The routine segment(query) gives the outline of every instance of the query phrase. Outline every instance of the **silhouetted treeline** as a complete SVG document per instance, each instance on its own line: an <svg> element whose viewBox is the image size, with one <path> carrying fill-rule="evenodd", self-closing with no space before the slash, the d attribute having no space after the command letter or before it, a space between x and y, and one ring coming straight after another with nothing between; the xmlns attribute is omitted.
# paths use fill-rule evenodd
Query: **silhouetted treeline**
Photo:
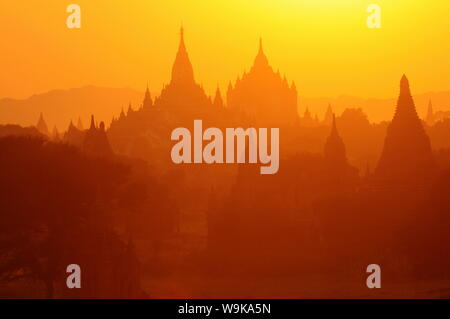
<svg viewBox="0 0 450 319"><path fill-rule="evenodd" d="M0 137L11 136L26 136L45 137L34 127L22 127L18 125L15 125L10 124L6 125L0 125Z"/></svg>
<svg viewBox="0 0 450 319"><path fill-rule="evenodd" d="M38 137L0 137L0 276L2 283L35 280L43 288L42 293L21 291L20 297L30 295L46 297L121 298L144 296L140 281L140 264L137 250L142 232L152 233L153 243L161 239L161 230L169 234L173 220L170 216L158 217L159 207L151 206L164 197L164 188L157 186L149 179L140 183L133 178L132 167L124 164L124 160L94 157L88 156L75 147L50 142ZM82 288L69 290L66 286L66 267L70 264L79 264L82 272ZM137 224L141 225L140 233L135 229ZM148 194L154 190L154 197ZM124 225L123 220L129 221Z"/></svg>

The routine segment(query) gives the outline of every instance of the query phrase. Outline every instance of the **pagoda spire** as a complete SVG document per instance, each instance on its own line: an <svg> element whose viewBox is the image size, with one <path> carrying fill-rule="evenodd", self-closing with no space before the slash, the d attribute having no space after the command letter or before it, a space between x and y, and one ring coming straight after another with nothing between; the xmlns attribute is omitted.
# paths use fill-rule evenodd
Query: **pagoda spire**
<svg viewBox="0 0 450 319"><path fill-rule="evenodd" d="M143 108L147 108L152 106L153 105L153 101L152 100L148 84L147 82L147 86L143 102Z"/></svg>
<svg viewBox="0 0 450 319"><path fill-rule="evenodd" d="M258 53L254 61L253 69L254 68L264 68L269 66L269 63L267 58L264 52L263 47L262 38L260 38L259 43L259 48Z"/></svg>
<svg viewBox="0 0 450 319"><path fill-rule="evenodd" d="M213 104L214 104L214 106L218 107L222 107L224 106L223 101L220 90L219 86L217 86L216 92Z"/></svg>
<svg viewBox="0 0 450 319"><path fill-rule="evenodd" d="M400 82L400 92L399 96L396 110L394 120L397 118L405 119L406 118L410 118L419 119L416 110L414 102L411 93L409 82L406 76L407 75L403 75Z"/></svg>
<svg viewBox="0 0 450 319"><path fill-rule="evenodd" d="M184 29L183 24L181 24L180 31L180 45L182 44L184 47Z"/></svg>
<svg viewBox="0 0 450 319"><path fill-rule="evenodd" d="M183 83L183 84L190 83L194 83L194 77L193 68L188 55L185 44L184 35L184 29L182 26L180 29L180 39L178 51L173 65L172 72L172 84L176 84Z"/></svg>
<svg viewBox="0 0 450 319"><path fill-rule="evenodd" d="M49 132L48 127L44 119L43 113L41 111L40 116L38 122L36 126L36 127L41 133L45 135L49 135Z"/></svg>
<svg viewBox="0 0 450 319"><path fill-rule="evenodd" d="M334 113L333 115L332 126L330 134L325 144L324 151L325 158L328 163L332 163L333 167L342 167L347 165L346 149L343 141L338 132L336 122L336 118Z"/></svg>
<svg viewBox="0 0 450 319"><path fill-rule="evenodd" d="M376 169L376 175L381 179L388 180L392 183L418 183L420 180L425 181L434 173L436 167L431 147L430 140L417 114L415 106L411 93L408 79L403 74L400 84L400 92L394 117L388 128L382 153Z"/></svg>
<svg viewBox="0 0 450 319"><path fill-rule="evenodd" d="M95 130L96 128L94 117L94 115L91 115L91 119L90 130Z"/></svg>
<svg viewBox="0 0 450 319"><path fill-rule="evenodd" d="M347 158L347 154L345 149L345 145L343 141L338 132L336 125L336 118L333 113L333 121L330 134L326 140L324 150L325 162L328 168L332 170L332 174L340 175L340 174L344 173L345 169L348 165Z"/></svg>
<svg viewBox="0 0 450 319"><path fill-rule="evenodd" d="M401 93L407 94L411 95L410 87L409 85L409 81L406 76L404 73L401 79L400 85L401 89Z"/></svg>
<svg viewBox="0 0 450 319"><path fill-rule="evenodd" d="M292 81L291 86L291 90L296 92L297 90L296 86L295 81Z"/></svg>

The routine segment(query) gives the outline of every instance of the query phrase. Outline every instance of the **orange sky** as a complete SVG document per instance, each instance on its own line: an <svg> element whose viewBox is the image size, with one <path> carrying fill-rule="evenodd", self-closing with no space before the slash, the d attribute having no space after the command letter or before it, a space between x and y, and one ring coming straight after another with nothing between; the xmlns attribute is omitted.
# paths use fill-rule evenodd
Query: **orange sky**
<svg viewBox="0 0 450 319"><path fill-rule="evenodd" d="M0 5L0 26L2 33L0 64L0 97L23 98L52 89L78 87L89 84L112 87L129 87L143 90L148 80L153 92L159 92L163 83L168 83L171 67L177 47L180 23L184 24L187 45L197 78L211 95L218 82L224 89L229 81L249 68L257 51L258 39L262 35L266 52L272 65L297 83L300 96L314 97L347 94L365 97L392 97L396 95L401 74L406 72L416 93L450 90L450 18L450 0L287 0L137 0L121 1L99 0L1 0ZM66 7L71 3L80 4L82 11L82 27L79 31L66 28ZM382 7L382 28L377 30L366 28L367 5L375 2Z"/></svg>

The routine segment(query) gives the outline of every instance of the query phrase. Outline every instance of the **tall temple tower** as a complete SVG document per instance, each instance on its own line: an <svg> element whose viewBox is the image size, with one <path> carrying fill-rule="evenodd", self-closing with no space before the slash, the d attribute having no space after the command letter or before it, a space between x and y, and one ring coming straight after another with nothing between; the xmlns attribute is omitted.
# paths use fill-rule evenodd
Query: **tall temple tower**
<svg viewBox="0 0 450 319"><path fill-rule="evenodd" d="M286 78L282 78L279 72L274 72L268 61L263 49L262 40L260 40L258 53L249 72L243 74L242 78L238 78L234 86L230 85L227 94L227 99L228 107L245 117L253 119L257 122L263 124L263 123L281 125L297 123L299 119L297 109L297 91L294 82L290 87Z"/></svg>
<svg viewBox="0 0 450 319"><path fill-rule="evenodd" d="M213 105L219 108L225 107L224 106L224 105L220 90L218 85L214 99Z"/></svg>
<svg viewBox="0 0 450 319"><path fill-rule="evenodd" d="M195 82L193 67L189 58L185 43L184 30L182 27L180 33L180 37L178 49L172 69L172 74L170 83L164 87L159 98L154 103L155 107L162 107L172 109L177 109L177 114L185 118L195 116L199 116L199 112L206 107L211 105L211 103L200 85Z"/></svg>
<svg viewBox="0 0 450 319"><path fill-rule="evenodd" d="M324 155L326 163L330 166L332 166L337 169L344 169L348 165L345 146L343 141L338 132L336 124L336 119L333 113L332 127L331 132L329 136L326 141L324 148Z"/></svg>
<svg viewBox="0 0 450 319"><path fill-rule="evenodd" d="M432 152L430 141L417 114L415 106L411 93L408 79L403 75L400 84L400 92L394 117L388 128L383 151L375 172L376 179L389 186L400 184L406 187L412 186L426 182L435 171L436 167Z"/></svg>
<svg viewBox="0 0 450 319"><path fill-rule="evenodd" d="M184 83L191 84L195 82L193 68L191 63L189 57L185 44L184 39L184 29L185 28L181 27L180 32L180 39L178 51L176 55L175 61L172 68L172 76L171 80L173 84L179 84Z"/></svg>
<svg viewBox="0 0 450 319"><path fill-rule="evenodd" d="M350 192L354 190L358 180L358 173L357 169L351 166L348 161L344 142L338 132L335 115L333 113L332 118L331 132L324 145L324 167L325 179L323 185L323 190L334 194Z"/></svg>
<svg viewBox="0 0 450 319"><path fill-rule="evenodd" d="M143 102L143 108L146 109L150 108L153 104L153 103L150 92L148 85L147 86Z"/></svg>

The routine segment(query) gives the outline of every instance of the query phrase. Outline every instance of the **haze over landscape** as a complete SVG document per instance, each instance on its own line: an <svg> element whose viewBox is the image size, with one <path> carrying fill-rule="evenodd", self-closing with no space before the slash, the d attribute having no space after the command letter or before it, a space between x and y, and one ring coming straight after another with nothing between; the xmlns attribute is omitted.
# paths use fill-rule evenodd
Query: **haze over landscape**
<svg viewBox="0 0 450 319"><path fill-rule="evenodd" d="M335 97L343 94L365 98L393 98L394 83L399 74L405 73L415 80L415 94L450 90L450 70L447 62L450 43L446 40L450 22L447 17L450 5L447 1L380 0L376 2L382 9L382 28L374 30L366 27L367 7L374 1L364 0L290 0L212 1L192 0L112 2L107 0L81 0L77 2L82 9L82 29L70 30L65 25L67 4L63 2L57 4L52 0L32 0L24 2L5 0L0 3L0 28L5 31L3 42L13 44L4 46L0 66L3 75L0 80L0 97L22 98L56 89L65 89L93 85L104 87L129 87L142 91L149 82L151 92L158 92L170 79L169 70L177 43L173 37L181 23L186 27L192 61L196 68L196 77L210 95L214 94L218 82L223 89L243 71L250 67L258 37L263 36L266 51L275 69L279 69L296 82L301 96L314 97Z"/></svg>
<svg viewBox="0 0 450 319"><path fill-rule="evenodd" d="M91 114L96 114L98 118L109 124L112 118L119 116L122 109L127 110L130 103L134 109L139 108L142 102L143 91L126 88L108 88L92 86L87 86L74 89L55 90L45 93L37 94L25 99L16 99L6 98L0 99L0 124L13 123L26 126L35 125L41 112L45 115L49 125L57 127L61 131L67 129L70 120L76 121L80 116L84 124L89 122ZM328 104L332 105L336 113L340 114L347 108L362 108L368 116L370 121L375 123L383 121L389 121L393 114L396 98L384 99L370 99L353 96L342 95L337 97L322 97L313 98L300 95L298 111L299 115L303 115L307 107L313 115L317 114L320 119L324 117ZM414 95L419 116L425 120L429 102L433 101L436 110L450 111L450 91L441 91Z"/></svg>
<svg viewBox="0 0 450 319"><path fill-rule="evenodd" d="M450 3L442 1L381 1L383 28L371 29L365 24L367 0L146 1L119 2L79 0L82 17L81 29L67 29L65 7L50 0L22 2L7 0L0 2L0 26L5 31L5 47L0 64L0 138L0 298L412 298L448 298L450 294L450 116L449 20L445 13ZM382 286L372 287L366 282L369 265L382 269ZM75 264L83 274L76 288L67 280L68 267Z"/></svg>

